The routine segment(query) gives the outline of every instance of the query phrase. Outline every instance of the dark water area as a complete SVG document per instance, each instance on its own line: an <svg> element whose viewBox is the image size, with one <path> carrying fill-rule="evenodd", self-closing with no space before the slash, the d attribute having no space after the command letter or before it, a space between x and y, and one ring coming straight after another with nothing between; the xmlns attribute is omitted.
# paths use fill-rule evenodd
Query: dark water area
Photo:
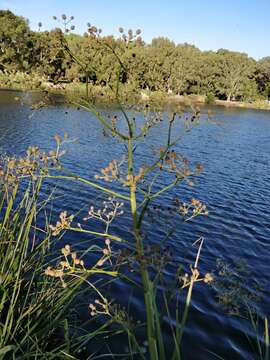
<svg viewBox="0 0 270 360"><path fill-rule="evenodd" d="M193 162L203 163L204 172L194 180L195 186L179 185L160 199L160 204L169 206L175 197L185 200L197 198L207 205L210 216L197 218L189 223L174 222L175 232L167 242L175 260L175 265L168 269L167 276L173 278L177 266L181 264L187 266L195 260L196 250L191 244L202 235L205 239L200 264L201 273L212 272L219 276L216 259L220 259L232 271L240 262L244 263L245 275L238 274L234 276L243 287L246 294L262 297L252 304L262 313L270 318L269 298L270 294L270 273L269 269L270 253L270 140L270 112L239 109L212 108L214 118L209 122L205 120L207 109L202 109L202 124L185 135L175 149ZM91 180L110 161L121 157L123 146L114 139L104 136L101 126L96 118L89 113L59 104L35 111L28 105L32 95L1 91L0 96L0 154L22 155L29 145L36 145L45 150L53 148L55 134L63 135L66 131L76 142L67 145L68 153L63 159L64 166L71 171ZM184 340L185 354L184 359L192 360L217 359L213 352L225 359L252 359L256 358L247 338L254 339L254 333L249 323L238 316L230 316L218 299L216 288L203 284L198 284L195 288ZM89 206L101 203L104 199L100 193L81 184L66 182L57 182L52 216L56 218L61 211L66 210L74 214L79 212L78 220L84 217ZM150 161L152 148L162 146L166 141L167 122L163 121L152 129L147 140L138 151L138 161L142 164ZM167 233L168 221L155 216L155 222L148 218L145 228L150 243L159 243ZM130 225L124 216L116 221L111 230L120 237L130 230ZM65 241L78 249L85 247L86 237L68 234ZM124 298L130 296L129 289L122 283L116 283L112 296ZM142 300L134 293L128 301L140 318L142 308ZM52 188L52 184L48 184L48 188L44 190L44 197ZM21 97L23 104L14 100L15 95ZM221 295L226 291L218 286ZM174 132L181 131L180 124ZM165 178L160 186L170 180ZM228 280L226 288L233 284ZM142 121L140 114L137 121ZM240 296L244 301L246 295Z"/></svg>

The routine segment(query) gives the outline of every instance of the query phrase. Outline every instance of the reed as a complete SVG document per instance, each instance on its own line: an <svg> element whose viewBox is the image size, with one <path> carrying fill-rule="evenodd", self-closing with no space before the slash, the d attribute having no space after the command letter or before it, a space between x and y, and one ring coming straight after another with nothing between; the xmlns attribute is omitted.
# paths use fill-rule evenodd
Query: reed
<svg viewBox="0 0 270 360"><path fill-rule="evenodd" d="M70 354L71 350L80 351L80 343L77 337L67 333L66 329L70 323L69 311L71 303L80 295L82 283L86 281L85 276L70 277L65 284L60 284L54 277L45 275L55 262L54 243L46 214L46 206L49 199L44 200L41 194L44 174L49 171L49 166L55 169L59 168L59 146L47 155L35 147L29 148L25 156L19 159L13 158L1 158L0 173L0 359L7 359L61 359L73 358ZM93 285L92 291L98 292L97 288ZM100 269L98 273L105 274ZM110 273L112 277L116 273ZM95 330L97 335L99 330Z"/></svg>

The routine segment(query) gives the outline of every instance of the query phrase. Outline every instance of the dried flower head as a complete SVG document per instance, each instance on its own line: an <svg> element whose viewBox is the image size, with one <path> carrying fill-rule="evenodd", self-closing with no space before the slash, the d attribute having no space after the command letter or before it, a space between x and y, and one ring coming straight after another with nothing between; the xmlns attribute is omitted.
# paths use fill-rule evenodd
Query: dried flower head
<svg viewBox="0 0 270 360"><path fill-rule="evenodd" d="M52 235L55 236L59 235L60 234L62 230L71 228L70 227L70 223L71 224L74 218L74 215L72 215L68 216L66 211L62 211L64 212L61 212L59 218L61 220L57 221L56 225L51 225L49 226L52 231Z"/></svg>

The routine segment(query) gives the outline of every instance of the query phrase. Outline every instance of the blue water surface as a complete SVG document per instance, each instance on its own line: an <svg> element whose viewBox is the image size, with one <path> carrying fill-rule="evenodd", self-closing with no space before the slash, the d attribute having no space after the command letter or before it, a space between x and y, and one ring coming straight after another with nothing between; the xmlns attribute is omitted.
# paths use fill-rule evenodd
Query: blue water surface
<svg viewBox="0 0 270 360"><path fill-rule="evenodd" d="M207 109L202 109L202 123L184 136L175 149L193 163L203 163L204 172L194 180L194 188L184 183L163 196L156 204L165 207L170 207L176 197L184 201L196 197L208 206L209 217L200 217L184 225L180 218L172 221L175 230L167 244L175 261L168 269L166 274L169 279L174 277L176 268L181 264L186 267L195 261L196 250L191 244L202 235L205 239L200 262L201 273L214 272L218 278L217 258L226 263L231 272L238 263L244 264L245 275L239 275L240 283L254 298L254 306L263 314L270 317L269 297L270 293L270 273L269 269L270 253L270 112L239 109L212 108L213 116L210 121L205 121ZM1 91L0 96L0 154L22 155L29 145L36 145L46 150L54 147L54 135L67 133L75 142L67 144L68 153L63 159L63 163L66 168L80 176L93 180L95 175L113 159L121 158L124 146L114 139L104 135L104 131L95 116L85 111L59 104L33 111L28 103L32 95ZM214 353L226 359L252 359L257 358L247 339L255 337L250 324L238 316L230 316L219 300L217 290L224 291L219 287L198 284L194 290L191 309L184 338L184 359L217 359ZM98 191L81 184L62 181L56 183L54 206L52 215L54 220L63 209L74 214L78 212L78 221L85 216L89 206L101 203L105 199ZM165 113L164 120L151 130L148 139L141 144L137 151L137 161L142 165L150 162L155 149L165 144L168 125ZM165 217L156 210L154 217L148 216L144 228L148 243L158 244L166 235L171 223L169 217ZM114 287L112 295L128 301L139 318L142 311L142 299L135 293L131 294L125 284L119 282ZM127 220L128 211L113 226L112 231L120 236L130 232L130 224ZM87 238L72 234L66 239L79 249ZM183 123L179 119L173 135L178 136L183 130ZM166 176L157 181L159 187L170 181ZM136 114L138 124L143 121L142 114ZM13 99L17 95L23 100L23 104ZM116 111L100 109L106 115ZM51 191L52 183L44 191L44 195ZM261 300L255 299L255 295L260 295ZM113 188L117 189L117 184L112 184Z"/></svg>

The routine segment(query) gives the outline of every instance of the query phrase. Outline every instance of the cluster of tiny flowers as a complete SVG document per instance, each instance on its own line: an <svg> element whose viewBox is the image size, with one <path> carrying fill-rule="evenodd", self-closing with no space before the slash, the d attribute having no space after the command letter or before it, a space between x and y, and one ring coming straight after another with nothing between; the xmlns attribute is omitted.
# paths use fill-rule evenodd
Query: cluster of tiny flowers
<svg viewBox="0 0 270 360"><path fill-rule="evenodd" d="M164 171L172 173L176 173L177 176L182 177L187 177L193 175L193 174L189 168L189 162L186 158L179 154L174 150L171 150L167 151L165 157L164 154L164 150L162 147L160 150L160 154L161 160L158 164L159 168Z"/></svg>
<svg viewBox="0 0 270 360"><path fill-rule="evenodd" d="M184 220L189 220L199 215L203 215L208 216L209 212L207 210L206 205L205 205L200 201L196 199L193 198L190 203L182 203L179 207L179 211L181 215L186 219Z"/></svg>
<svg viewBox="0 0 270 360"><path fill-rule="evenodd" d="M74 20L74 16L72 16L68 17L67 15L63 14L62 13L61 18L57 18L56 16L53 16L53 20L55 20L61 23L64 27L65 33L69 33L71 31L75 30L75 26L73 25L72 24L69 28L68 25Z"/></svg>
<svg viewBox="0 0 270 360"><path fill-rule="evenodd" d="M90 36L95 38L99 38L102 32L102 29L90 24L91 23L87 23L87 32Z"/></svg>
<svg viewBox="0 0 270 360"><path fill-rule="evenodd" d="M119 32L121 35L122 40L125 42L126 46L127 46L133 42L137 40L137 41L141 41L141 35L140 37L141 31L142 30L138 29L135 32L131 29L128 30L127 35L125 32L124 28L120 27L119 30Z"/></svg>
<svg viewBox="0 0 270 360"><path fill-rule="evenodd" d="M106 224L106 231L108 231L109 227L109 226L114 219L118 216L120 216L124 214L124 212L122 208L124 204L125 203L116 201L114 197L109 197L108 200L103 202L103 208L101 209L95 210L94 206L91 206L88 212L88 216L82 220L86 221L90 219L95 219L101 221Z"/></svg>
<svg viewBox="0 0 270 360"><path fill-rule="evenodd" d="M134 186L140 181L144 178L145 174L145 169L140 167L139 172L137 175L128 175L126 176L126 180L124 181L124 185L127 186Z"/></svg>
<svg viewBox="0 0 270 360"><path fill-rule="evenodd" d="M130 174L125 175L120 172L120 167L117 161L116 160L112 160L107 167L101 169L101 175L96 174L95 177L97 179L101 179L110 182L117 180L123 184L123 186L132 186L136 185L139 181L143 179L145 174L145 169L140 167L138 175L128 175Z"/></svg>
<svg viewBox="0 0 270 360"><path fill-rule="evenodd" d="M162 115L161 113L157 113L153 115L152 113L148 114L146 112L145 117L146 115L146 121L144 124L141 128L141 133L145 136L151 128L157 124L162 121ZM146 109L148 109L150 107L147 105Z"/></svg>
<svg viewBox="0 0 270 360"><path fill-rule="evenodd" d="M97 299L94 301L94 305L93 303L90 303L89 307L91 312L91 316L102 315L111 315L110 313L110 309L109 307L110 305L107 299L106 298L102 298L102 301L101 301Z"/></svg>
<svg viewBox="0 0 270 360"><path fill-rule="evenodd" d="M63 269L56 269L49 266L48 266L45 271L45 275L56 278L59 278L61 281L63 288L66 288L67 286L63 278L64 277L64 273Z"/></svg>
<svg viewBox="0 0 270 360"><path fill-rule="evenodd" d="M84 261L78 258L76 252L71 252L71 248L70 245L66 245L65 247L60 250L65 258L65 261L61 261L59 265L63 268L61 269L72 269L76 268L77 265L81 266L84 270Z"/></svg>
<svg viewBox="0 0 270 360"><path fill-rule="evenodd" d="M119 169L118 168L118 164L116 160L112 160L107 167L106 167L102 169L101 170L102 175L95 175L95 178L98 179L102 179L106 181L111 182L114 180L115 180L119 179L120 175Z"/></svg>
<svg viewBox="0 0 270 360"><path fill-rule="evenodd" d="M64 276L71 272L73 273L77 271L85 270L84 263L84 261L78 258L76 252L72 252L71 249L70 245L65 245L65 247L61 249L62 255L63 255L65 260L61 261L60 262L58 267L54 268L50 266L45 270L45 275L57 278L60 278L63 287L67 286L65 282L64 281Z"/></svg>
<svg viewBox="0 0 270 360"><path fill-rule="evenodd" d="M120 307L119 305L108 302L108 300L102 296L101 300L95 299L94 303L90 303L89 307L91 316L104 315L108 316L113 319L114 323L119 323L123 325L124 323L129 327L140 324L140 320L135 322L133 318L129 316L128 312L126 311L125 307Z"/></svg>
<svg viewBox="0 0 270 360"><path fill-rule="evenodd" d="M59 217L59 221L57 221L56 225L51 225L49 226L52 231L52 235L55 236L59 235L62 230L71 228L70 227L70 225L74 218L74 215L72 215L68 216L66 211L62 212L61 212Z"/></svg>
<svg viewBox="0 0 270 360"><path fill-rule="evenodd" d="M110 239L106 239L105 242L105 246L102 251L103 255L98 261L96 265L100 267L104 265L103 264L107 261L110 260L112 252L110 245Z"/></svg>
<svg viewBox="0 0 270 360"><path fill-rule="evenodd" d="M50 169L58 169L61 167L60 163L60 159L65 153L65 151L60 151L60 147L63 141L59 135L55 135L55 140L57 145L55 150L49 151L48 153L41 151L38 147L34 146L30 146L27 150L25 156L18 158L2 158L0 162L0 183L4 184L11 185L18 183L21 178L30 177L35 180L40 176L48 174ZM67 139L67 135L65 135L64 139Z"/></svg>
<svg viewBox="0 0 270 360"><path fill-rule="evenodd" d="M200 274L197 268L194 268L190 267L191 271L191 275L190 275L186 273L184 275L179 277L179 280L181 284L181 287L182 289L189 286L192 283L190 282L195 282L202 281L206 283L209 283L213 281L214 279L212 275L213 274L207 273L202 277L200 277Z"/></svg>
<svg viewBox="0 0 270 360"><path fill-rule="evenodd" d="M106 238L104 247L102 250L102 255L98 262L93 266L91 270L87 270L85 267L84 261L78 257L76 252L72 251L70 245L65 245L61 250L62 255L64 259L60 261L56 267L48 266L45 271L45 275L56 278L60 279L63 287L65 288L67 286L64 280L65 276L83 273L89 271L95 272L98 269L95 267L101 267L106 261L110 260L112 254L112 250L110 244L110 240Z"/></svg>

